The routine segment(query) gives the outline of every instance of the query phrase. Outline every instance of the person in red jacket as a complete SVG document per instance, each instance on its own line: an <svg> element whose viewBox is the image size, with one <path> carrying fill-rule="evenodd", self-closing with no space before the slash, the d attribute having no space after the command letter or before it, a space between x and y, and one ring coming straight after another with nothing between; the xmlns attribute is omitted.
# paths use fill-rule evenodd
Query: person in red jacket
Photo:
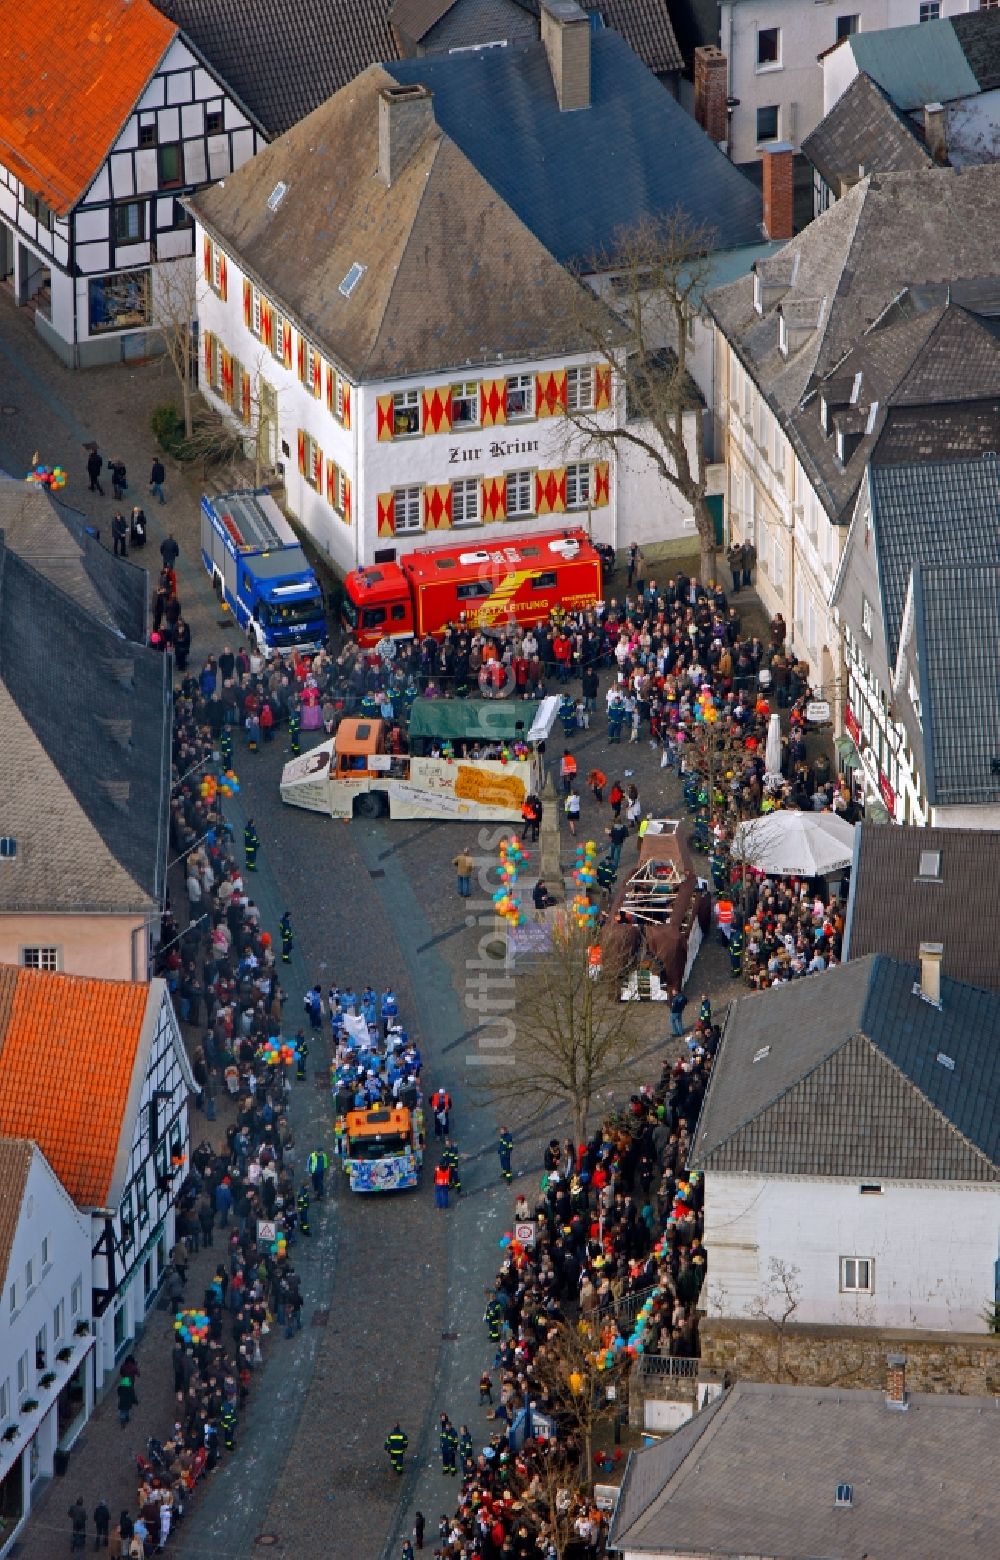
<svg viewBox="0 0 1000 1560"><path fill-rule="evenodd" d="M273 740L274 718L273 710L269 702L264 701L260 711L260 726L264 743L269 743Z"/></svg>

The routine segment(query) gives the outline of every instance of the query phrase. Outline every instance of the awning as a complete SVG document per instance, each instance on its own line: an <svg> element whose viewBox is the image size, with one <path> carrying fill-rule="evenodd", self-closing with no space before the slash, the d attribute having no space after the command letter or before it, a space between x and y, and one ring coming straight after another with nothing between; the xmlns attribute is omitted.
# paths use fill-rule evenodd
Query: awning
<svg viewBox="0 0 1000 1560"><path fill-rule="evenodd" d="M837 759L838 769L845 774L862 767L854 740L849 735L843 735L834 739L834 747Z"/></svg>
<svg viewBox="0 0 1000 1560"><path fill-rule="evenodd" d="M443 699L417 698L412 705L409 721L409 737L489 742L510 742L518 739L527 741L529 732L542 720L547 705L553 704L557 713L559 700L553 697L543 700L539 708L513 700ZM553 712L548 729L556 717Z"/></svg>

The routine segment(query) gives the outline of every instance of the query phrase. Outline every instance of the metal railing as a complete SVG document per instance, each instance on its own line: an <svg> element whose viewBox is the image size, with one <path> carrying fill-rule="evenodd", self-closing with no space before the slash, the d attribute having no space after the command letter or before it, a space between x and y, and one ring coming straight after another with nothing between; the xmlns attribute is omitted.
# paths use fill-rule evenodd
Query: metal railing
<svg viewBox="0 0 1000 1560"><path fill-rule="evenodd" d="M658 1354L645 1353L636 1358L636 1373L642 1377L685 1379L696 1379L702 1363L699 1358L680 1357Z"/></svg>
<svg viewBox="0 0 1000 1560"><path fill-rule="evenodd" d="M625 1295L592 1313L598 1323L611 1319L619 1323L631 1323L647 1300L652 1296L655 1285L650 1285L642 1289Z"/></svg>

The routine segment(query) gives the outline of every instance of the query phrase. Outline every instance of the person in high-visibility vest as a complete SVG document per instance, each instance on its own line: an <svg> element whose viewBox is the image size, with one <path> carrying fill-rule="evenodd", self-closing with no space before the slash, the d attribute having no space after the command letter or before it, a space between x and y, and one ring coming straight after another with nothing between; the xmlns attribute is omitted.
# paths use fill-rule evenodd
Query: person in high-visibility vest
<svg viewBox="0 0 1000 1560"><path fill-rule="evenodd" d="M560 775L563 792L568 795L576 779L577 773L577 761L569 750L565 749L560 762Z"/></svg>
<svg viewBox="0 0 1000 1560"><path fill-rule="evenodd" d="M286 909L281 916L279 924L281 943L281 954L282 962L290 962L294 939L292 930L290 912Z"/></svg>
<svg viewBox="0 0 1000 1560"><path fill-rule="evenodd" d="M437 1208L445 1209L449 1208L449 1190L451 1183L451 1172L449 1167L442 1162L434 1171L435 1204Z"/></svg>
<svg viewBox="0 0 1000 1560"><path fill-rule="evenodd" d="M408 1437L397 1420L388 1435L385 1442L385 1450L389 1457L390 1463L394 1472L400 1476L403 1472L403 1463L408 1445Z"/></svg>
<svg viewBox="0 0 1000 1560"><path fill-rule="evenodd" d="M326 1171L329 1166L329 1159L327 1154L323 1149L312 1151L307 1162L307 1168L312 1181L314 1195L319 1201L324 1195L324 1180Z"/></svg>
<svg viewBox="0 0 1000 1560"><path fill-rule="evenodd" d="M509 1129L503 1128L500 1133L498 1145L498 1152L502 1179L509 1185L512 1181L512 1159L513 1139Z"/></svg>

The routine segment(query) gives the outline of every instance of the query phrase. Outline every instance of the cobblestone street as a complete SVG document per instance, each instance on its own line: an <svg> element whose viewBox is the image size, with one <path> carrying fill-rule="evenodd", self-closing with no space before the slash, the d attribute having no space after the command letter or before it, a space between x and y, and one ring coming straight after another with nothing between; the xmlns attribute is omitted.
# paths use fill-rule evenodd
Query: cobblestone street
<svg viewBox="0 0 1000 1560"><path fill-rule="evenodd" d="M437 1414L443 1409L484 1443L491 1428L478 1404L477 1380L493 1355L482 1320L484 1296L499 1263L498 1240L510 1223L514 1192L499 1184L495 1135L506 1114L475 1091L483 1071L475 1037L483 1015L468 1002L500 830L439 823L337 822L280 805L277 784L286 754L280 741L251 756L238 741L235 762L242 794L229 805L237 838L251 812L263 846L253 893L272 932L284 908L292 912L297 944L287 986L286 1028L298 1025L304 992L314 980L395 985L405 1023L416 1033L425 1056L425 1092L443 1084L455 1099L454 1131L463 1162L463 1195L446 1215L435 1210L428 1175L417 1193L368 1201L335 1182L308 1242L300 1238L295 1256L305 1287L304 1330L291 1341L272 1335L239 1436L239 1449L198 1493L173 1548L180 1556L247 1557L258 1543L297 1560L397 1556L418 1507L432 1530L454 1496L454 1482L442 1479L437 1451ZM148 504L145 481L154 449L147 433L149 410L173 394L171 371L161 363L70 374L35 339L29 319L0 304L0 466L18 475L35 452L70 472L64 499L99 524L106 542L114 503L87 492L82 444L96 438L105 456L121 455L130 474L129 502L143 502L150 520L150 545L134 561L155 570L160 540L169 524L180 544L179 590L193 635L192 666L220 649L228 637L198 555L198 487L168 462L167 505ZM25 1560L47 1560L67 1539L66 1507L80 1492L90 1510L105 1495L115 1512L135 1504L134 1457L151 1433L162 1437L172 1423L168 1313L154 1309L140 1347L139 1405L125 1434L119 1428L112 1395L101 1404L71 1457L68 1475L44 1494L16 1552ZM573 743L582 776L595 760L624 780L634 774L647 813L671 815L679 808L679 787L644 742L606 751L604 720ZM314 1146L332 1144L322 1048L312 1047L309 1085L297 1085L291 1112L300 1164ZM516 1187L537 1188L542 1143L567 1123L543 1119L526 1132L514 1118ZM669 1043L666 1007L652 1005L641 1013L646 1038L636 1078L655 1078ZM456 894L452 859L463 844L482 860L482 926ZM708 944L690 988L722 1002L730 993L724 950ZM410 1435L410 1456L402 1482L390 1471L382 1443L396 1416ZM580 838L600 837L611 816L584 792ZM211 1267L211 1251L193 1260L187 1290L197 1303ZM569 837L563 839L564 865L573 859ZM223 1134L227 1119L222 1109L213 1133ZM626 847L624 867L635 858L633 840ZM196 1115L195 1138L209 1126Z"/></svg>

